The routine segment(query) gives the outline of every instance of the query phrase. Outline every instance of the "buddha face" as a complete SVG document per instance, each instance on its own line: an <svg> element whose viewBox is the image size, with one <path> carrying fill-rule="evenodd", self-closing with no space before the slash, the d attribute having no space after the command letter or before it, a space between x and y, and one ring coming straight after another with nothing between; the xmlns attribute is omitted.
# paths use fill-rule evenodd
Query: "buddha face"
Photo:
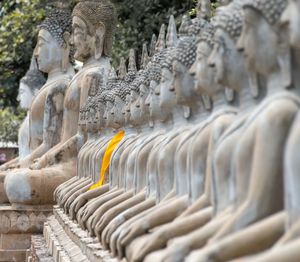
<svg viewBox="0 0 300 262"><path fill-rule="evenodd" d="M189 68L187 68L184 64L177 60L175 60L173 64L174 85L175 89L176 98L178 103L184 105L190 105L191 102L194 102L195 96L197 97L197 95L194 89L194 80L192 76L188 73Z"/></svg>
<svg viewBox="0 0 300 262"><path fill-rule="evenodd" d="M114 121L114 117L111 113L111 112L113 108L113 103L109 101L106 102L106 107L104 115L104 119L106 120L106 125L107 127L118 128L115 123Z"/></svg>
<svg viewBox="0 0 300 262"><path fill-rule="evenodd" d="M82 19L74 15L72 23L72 27L73 31L71 41L75 48L75 51L74 58L79 61L84 62L89 58L95 53L95 36L91 36L89 33L88 27Z"/></svg>
<svg viewBox="0 0 300 262"><path fill-rule="evenodd" d="M123 108L125 104L121 98L117 96L116 96L114 105L111 111L111 113L114 119L114 123L119 126L119 127L124 126L125 122L124 116L122 112Z"/></svg>
<svg viewBox="0 0 300 262"><path fill-rule="evenodd" d="M62 64L63 50L58 43L50 33L44 29L39 30L38 38L38 42L34 52L34 56L36 57L38 64L39 70L46 73L50 73L53 69L61 68Z"/></svg>
<svg viewBox="0 0 300 262"><path fill-rule="evenodd" d="M31 105L32 100L34 96L30 89L25 83L21 82L20 82L18 95L17 97L17 101L21 102L20 103L21 108L25 109L29 109Z"/></svg>
<svg viewBox="0 0 300 262"><path fill-rule="evenodd" d="M208 61L210 66L215 68L216 72L216 79L217 83L227 87L236 91L240 91L240 79L246 76L246 70L244 57L238 51L236 47L235 41L230 36L227 32L220 28L218 28L215 33L215 44Z"/></svg>
<svg viewBox="0 0 300 262"><path fill-rule="evenodd" d="M140 108L141 116L144 117L149 114L149 108L150 107L146 106L145 102L147 98L149 93L149 90L143 83L140 87L140 94L136 104L136 106Z"/></svg>
<svg viewBox="0 0 300 262"><path fill-rule="evenodd" d="M132 90L131 93L130 111L130 123L135 126L136 126L140 125L141 121L141 111L140 106L137 106L137 103L139 103L139 96L136 92Z"/></svg>
<svg viewBox="0 0 300 262"><path fill-rule="evenodd" d="M300 1L296 0L290 0L288 5L281 17L281 24L285 25L286 24L289 28L289 41L291 46L297 49L300 49L300 30L299 26L300 22Z"/></svg>
<svg viewBox="0 0 300 262"><path fill-rule="evenodd" d="M148 106L150 114L151 119L154 120L164 121L167 117L166 111L161 108L160 107L159 91L158 90L159 85L156 81L152 80L150 83L150 91L147 98L145 102L145 105Z"/></svg>
<svg viewBox="0 0 300 262"><path fill-rule="evenodd" d="M174 78L173 74L169 69L165 68L162 69L162 70L160 86L160 92L159 90L160 98L160 105L159 103L160 108L163 108L168 109L171 111L176 105L176 96L174 91L174 84L173 82Z"/></svg>
<svg viewBox="0 0 300 262"><path fill-rule="evenodd" d="M272 27L266 20L259 12L252 8L245 8L244 12L245 16L243 28L242 33L239 39L237 44L239 50L244 52L248 66L251 71L254 71L266 76L270 75L271 72L278 70L279 66L277 60L277 48L278 38L277 34Z"/></svg>
<svg viewBox="0 0 300 262"><path fill-rule="evenodd" d="M104 117L105 107L102 103L98 103L96 111L96 116L95 116L97 124L97 130L101 129L101 128L105 127L105 122Z"/></svg>
<svg viewBox="0 0 300 262"><path fill-rule="evenodd" d="M131 98L131 94L129 94L126 96L125 103L123 106L122 112L125 122L125 124L129 124L130 122L130 110Z"/></svg>
<svg viewBox="0 0 300 262"><path fill-rule="evenodd" d="M211 52L211 48L210 47L207 43L202 41L198 44L197 49L197 55L195 63L194 63L189 72L194 78L194 88L198 94L212 96L215 92L218 87L218 86L215 81L215 73L214 69L208 66L208 57Z"/></svg>
<svg viewBox="0 0 300 262"><path fill-rule="evenodd" d="M96 112L94 107L90 107L89 111L88 112L87 129L88 131L93 132L97 131L97 122L95 120L95 116Z"/></svg>

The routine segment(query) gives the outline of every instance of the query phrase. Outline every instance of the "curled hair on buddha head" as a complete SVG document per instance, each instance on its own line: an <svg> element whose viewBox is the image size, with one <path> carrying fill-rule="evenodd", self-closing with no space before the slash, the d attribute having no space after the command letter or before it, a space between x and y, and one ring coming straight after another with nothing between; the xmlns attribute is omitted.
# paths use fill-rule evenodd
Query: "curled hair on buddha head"
<svg viewBox="0 0 300 262"><path fill-rule="evenodd" d="M131 90L136 92L139 93L140 91L140 86L144 81L146 77L145 74L145 70L141 70L137 73L136 77L131 84L130 87Z"/></svg>
<svg viewBox="0 0 300 262"><path fill-rule="evenodd" d="M65 47L69 44L65 42L65 40L64 35L67 31L70 35L72 31L72 27L71 12L67 9L60 9L56 8L51 10L43 22L39 25L39 29L43 29L47 30L58 43L61 47Z"/></svg>
<svg viewBox="0 0 300 262"><path fill-rule="evenodd" d="M109 56L111 52L112 48L113 36L115 28L116 22L116 16L114 7L112 3L108 0L82 0L74 7L72 15L78 17L83 20L86 24L88 28L89 34L94 35L99 25L104 25L106 30L105 29L104 44L103 51L104 55Z"/></svg>
<svg viewBox="0 0 300 262"><path fill-rule="evenodd" d="M172 71L172 65L175 58L176 52L176 48L174 47L170 48L168 48L166 54L164 61L162 63L162 69L165 68L169 70L170 71Z"/></svg>
<svg viewBox="0 0 300 262"><path fill-rule="evenodd" d="M232 2L232 3L228 5L225 9L216 16L215 16L213 20L213 24L216 29L219 28L223 29L225 31L236 41L239 37L242 31L243 22L244 14L240 2Z"/></svg>
<svg viewBox="0 0 300 262"><path fill-rule="evenodd" d="M210 22L201 18L197 18L192 20L192 24L188 27L187 32L188 36L198 36L204 29L210 25Z"/></svg>
<svg viewBox="0 0 300 262"><path fill-rule="evenodd" d="M157 82L159 82L161 77L161 73L162 65L166 58L169 49L165 49L163 50L152 57L150 64L149 62L148 73L148 77L150 81L153 80Z"/></svg>
<svg viewBox="0 0 300 262"><path fill-rule="evenodd" d="M203 30L197 39L197 44L201 43L199 42L204 42L206 43L212 48L214 44L214 37L215 29L213 25L211 23L210 26Z"/></svg>
<svg viewBox="0 0 300 262"><path fill-rule="evenodd" d="M188 68L190 68L192 66L196 59L196 57L197 43L196 38L192 37L183 37L185 38L181 38L177 45L175 54L174 59L174 61L177 61L181 63L187 67Z"/></svg>
<svg viewBox="0 0 300 262"><path fill-rule="evenodd" d="M287 5L288 1L286 0L246 0L243 5L243 8L250 7L256 10L257 10L263 15L270 25L275 25L279 20L281 16Z"/></svg>

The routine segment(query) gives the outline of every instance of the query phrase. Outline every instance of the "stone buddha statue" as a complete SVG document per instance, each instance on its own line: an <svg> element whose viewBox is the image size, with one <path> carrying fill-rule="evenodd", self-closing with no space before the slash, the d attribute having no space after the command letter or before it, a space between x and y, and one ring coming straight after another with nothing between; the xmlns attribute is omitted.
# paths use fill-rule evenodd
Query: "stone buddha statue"
<svg viewBox="0 0 300 262"><path fill-rule="evenodd" d="M110 54L115 21L114 18L114 9L112 5L109 1L82 1L77 4L73 11L73 31L72 40L76 50L74 58L84 63L83 67L74 77L68 87L64 99L62 129L61 139L55 148L46 153L32 168L35 170L25 170L21 175L12 174L6 179L5 186L8 197L12 203L21 203L34 204L53 203L52 196L54 190L58 185L76 175L76 169L77 155L79 150L84 143L84 137L80 129L78 130L78 125L79 109L85 105L88 94L89 86L86 85L88 81L87 75L93 72L98 72L104 69L106 82L110 67L108 56ZM22 188L14 185L17 180L23 181L17 184L28 185L26 193ZM46 185L47 193L41 184ZM34 190L35 194L31 194Z"/></svg>
<svg viewBox="0 0 300 262"><path fill-rule="evenodd" d="M32 57L31 64L29 69L26 73L24 77L20 80L19 89L17 100L19 101L21 108L27 111L27 115L23 121L20 127L18 134L19 157L10 161L4 165L1 166L0 170L6 170L9 166L16 165L20 159L22 159L30 154L29 141L30 141L29 128L29 111L32 101L40 88L45 84L46 80L42 73L38 69L36 61L34 57Z"/></svg>
<svg viewBox="0 0 300 262"><path fill-rule="evenodd" d="M57 144L61 133L62 117L62 100L64 96L65 90L73 74L73 70L69 62L70 50L68 41L71 29L70 13L66 10L56 9L44 21L40 27L38 42L34 55L38 61L38 66L40 70L48 74L47 82L37 93L33 100L28 114L29 122L29 148L31 153L24 158L16 162L14 166L28 166L37 158L41 156ZM16 169L10 172L17 173L22 170ZM4 179L7 173L4 173L0 175ZM1 184L3 188L3 180Z"/></svg>
<svg viewBox="0 0 300 262"><path fill-rule="evenodd" d="M223 259L230 259L260 251L269 247L282 235L284 216L280 212L283 208L283 154L286 140L288 136L291 124L298 109L298 96L293 94L296 90L292 88L288 91L284 90L291 85L291 73L288 47L285 41L279 37L279 19L286 6L286 1L256 1L244 3L245 21L242 34L238 43L238 47L247 54L246 58L249 67L266 77L267 97L248 118L245 124L245 128L237 146L243 149L243 153L249 161L249 168L244 168L250 178L246 187L244 174L236 174L236 187L242 190L251 185L244 195L237 195L237 197L244 197L244 201L237 198L237 209L234 214L211 241L210 245L203 250L191 255L191 261L200 261L213 257L226 257ZM265 39L269 39L267 52L261 48L265 45ZM271 131L273 135L270 142L266 138ZM257 243L268 243L268 245L258 245L253 248ZM239 248L238 255L235 248L230 248L229 245ZM253 145L251 151L245 144ZM238 244L242 242L247 244L242 247ZM280 108L280 112L274 112L275 108ZM254 39L251 43L245 39ZM242 164L237 157L237 164ZM270 4L273 10L268 9ZM275 234L270 234L270 229ZM257 54L258 49L262 52Z"/></svg>

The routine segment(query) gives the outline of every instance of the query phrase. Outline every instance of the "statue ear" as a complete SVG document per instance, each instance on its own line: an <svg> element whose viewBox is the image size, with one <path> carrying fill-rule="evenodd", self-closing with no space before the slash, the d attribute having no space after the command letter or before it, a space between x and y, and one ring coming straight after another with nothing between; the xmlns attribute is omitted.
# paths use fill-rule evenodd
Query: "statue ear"
<svg viewBox="0 0 300 262"><path fill-rule="evenodd" d="M105 26L102 24L100 24L96 30L95 37L95 58L99 60L103 53L104 44L105 32Z"/></svg>
<svg viewBox="0 0 300 262"><path fill-rule="evenodd" d="M63 56L62 61L62 68L63 72L67 72L69 66L70 46L70 42L71 34L68 32L64 32L63 36L65 44Z"/></svg>
<svg viewBox="0 0 300 262"><path fill-rule="evenodd" d="M292 82L292 77L291 58L291 51L289 45L285 40L284 42L280 43L279 48L278 63L279 63L281 75L282 83L285 88L289 88L291 86Z"/></svg>

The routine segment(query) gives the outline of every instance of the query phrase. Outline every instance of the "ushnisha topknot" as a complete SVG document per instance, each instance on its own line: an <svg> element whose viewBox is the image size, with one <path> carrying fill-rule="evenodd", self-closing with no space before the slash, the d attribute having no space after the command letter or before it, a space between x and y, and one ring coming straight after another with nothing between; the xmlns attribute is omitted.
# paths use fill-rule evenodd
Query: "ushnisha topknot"
<svg viewBox="0 0 300 262"><path fill-rule="evenodd" d="M52 36L59 44L62 47L66 47L67 44L64 39L64 33L67 32L71 34L72 30L72 26L71 13L69 10L64 8L65 9L55 9L51 10L43 22L39 25L39 29L44 29L48 31Z"/></svg>
<svg viewBox="0 0 300 262"><path fill-rule="evenodd" d="M150 81L153 80L157 82L159 82L161 77L161 74L162 64L166 57L167 53L167 49L164 49L164 50L158 53L153 57L149 67L148 69L148 73L149 73L148 77Z"/></svg>
<svg viewBox="0 0 300 262"><path fill-rule="evenodd" d="M268 0L270 1L262 0L246 0L243 5L243 9L248 7L253 8L261 12L268 22L272 25L276 24L279 20L282 14L286 7L288 2L287 0Z"/></svg>
<svg viewBox="0 0 300 262"><path fill-rule="evenodd" d="M205 42L212 48L214 44L214 37L215 29L213 25L211 23L210 26L209 26L203 30L197 39L197 44L201 42Z"/></svg>
<svg viewBox="0 0 300 262"><path fill-rule="evenodd" d="M170 71L172 71L172 66L176 53L176 49L177 48L173 47L168 49L167 50L166 54L165 59L162 63L162 68L165 68L169 70Z"/></svg>
<svg viewBox="0 0 300 262"><path fill-rule="evenodd" d="M227 32L233 39L237 40L239 37L241 33L243 25L243 21L244 15L241 4L238 2L233 2L221 12L216 16L215 16L213 20L213 24L215 28L220 28Z"/></svg>
<svg viewBox="0 0 300 262"><path fill-rule="evenodd" d="M141 70L137 73L136 77L131 84L130 87L131 90L136 92L139 93L140 91L140 85L144 82L146 77L145 74L145 70Z"/></svg>
<svg viewBox="0 0 300 262"><path fill-rule="evenodd" d="M187 32L188 32L188 36L198 36L202 31L203 30L207 27L208 27L210 23L208 21L201 18L197 18L192 20L192 24L188 27Z"/></svg>
<svg viewBox="0 0 300 262"><path fill-rule="evenodd" d="M122 88L116 88L112 90L112 94L115 96L114 99L117 97L119 97L124 103L126 99L126 97L129 93L130 95L130 90L127 86L126 88L123 84Z"/></svg>
<svg viewBox="0 0 300 262"><path fill-rule="evenodd" d="M98 26L102 24L104 25L106 30L104 38L104 55L109 56L111 52L114 32L116 23L116 16L114 7L112 3L108 0L82 0L74 7L73 11L72 16L76 16L83 20L86 24L91 35L94 35Z"/></svg>
<svg viewBox="0 0 300 262"><path fill-rule="evenodd" d="M177 45L174 61L178 61L180 62L188 68L189 68L192 66L196 59L196 57L197 43L196 38L192 37L183 37L185 38L181 38Z"/></svg>

